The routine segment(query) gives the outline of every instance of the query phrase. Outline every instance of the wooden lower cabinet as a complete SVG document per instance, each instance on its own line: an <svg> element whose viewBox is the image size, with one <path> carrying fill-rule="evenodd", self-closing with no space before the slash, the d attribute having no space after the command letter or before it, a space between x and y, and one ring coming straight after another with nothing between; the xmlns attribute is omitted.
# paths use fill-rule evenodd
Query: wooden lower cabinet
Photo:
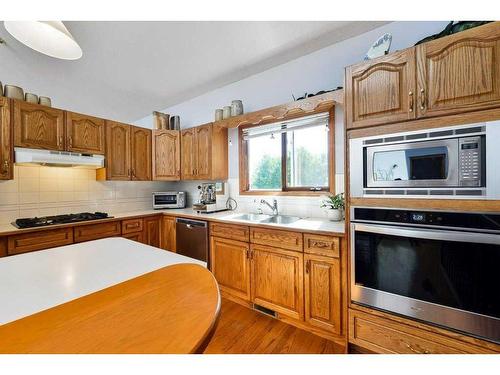
<svg viewBox="0 0 500 375"><path fill-rule="evenodd" d="M275 311L279 313L295 319L303 319L304 314L303 293L303 254L295 251L284 250L266 246L251 244L251 270L252 302L256 304Z"/></svg>
<svg viewBox="0 0 500 375"><path fill-rule="evenodd" d="M144 243L144 232L134 232L136 233L131 233L123 234L122 237L125 238L142 243Z"/></svg>
<svg viewBox="0 0 500 375"><path fill-rule="evenodd" d="M304 254L304 258L305 274L304 278L305 298L305 321L310 324L317 327L337 334L341 334L341 290L340 263L339 259L308 254Z"/></svg>
<svg viewBox="0 0 500 375"><path fill-rule="evenodd" d="M148 245L160 248L160 236L161 216L155 217L148 217L144 219L144 243L148 244Z"/></svg>
<svg viewBox="0 0 500 375"><path fill-rule="evenodd" d="M246 301L250 301L251 297L250 280L250 245L245 242L215 237L211 236L210 247L210 256L211 270L215 277L222 291Z"/></svg>
<svg viewBox="0 0 500 375"><path fill-rule="evenodd" d="M376 353L381 353L388 354L392 353L403 354L452 354L475 353L494 353L494 351L474 345L469 344L456 339L449 338L439 334L407 325L388 319L352 309L349 309L349 342L358 346L369 350Z"/></svg>
<svg viewBox="0 0 500 375"><path fill-rule="evenodd" d="M7 237L4 237L0 238L0 257L3 257L7 255Z"/></svg>
<svg viewBox="0 0 500 375"><path fill-rule="evenodd" d="M110 222L94 224L77 226L74 229L74 242L82 242L110 237L121 236L121 221L114 221Z"/></svg>
<svg viewBox="0 0 500 375"><path fill-rule="evenodd" d="M8 255L18 254L33 251L46 249L61 246L68 245L73 243L73 228L62 228L60 229L46 230L37 232L33 232L14 235L8 237L7 250Z"/></svg>
<svg viewBox="0 0 500 375"><path fill-rule="evenodd" d="M162 218L161 227L160 244L160 248L174 252L176 252L176 217L165 216Z"/></svg>

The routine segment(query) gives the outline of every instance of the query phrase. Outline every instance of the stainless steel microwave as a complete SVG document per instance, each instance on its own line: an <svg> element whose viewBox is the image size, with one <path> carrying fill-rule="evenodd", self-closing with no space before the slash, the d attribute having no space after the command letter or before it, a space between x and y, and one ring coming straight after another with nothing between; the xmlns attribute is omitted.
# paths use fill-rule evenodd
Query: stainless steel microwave
<svg viewBox="0 0 500 375"><path fill-rule="evenodd" d="M487 188L491 183L490 193L498 195L500 188L500 182L493 171L500 166L500 146L490 144L500 136L500 122L494 122L410 132L363 138L350 139L350 166L351 196L408 196L413 197L426 196L431 197L442 196L469 197L473 196L486 197L488 192ZM492 164L493 169L488 167L488 163Z"/></svg>
<svg viewBox="0 0 500 375"><path fill-rule="evenodd" d="M186 193L181 191L182 192L153 192L153 209L179 208L184 208L186 205Z"/></svg>

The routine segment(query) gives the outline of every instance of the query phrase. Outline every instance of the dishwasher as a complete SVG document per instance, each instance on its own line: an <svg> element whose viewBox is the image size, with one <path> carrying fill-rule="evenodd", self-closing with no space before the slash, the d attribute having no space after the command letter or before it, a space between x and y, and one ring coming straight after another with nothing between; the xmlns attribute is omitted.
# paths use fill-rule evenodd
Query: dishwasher
<svg viewBox="0 0 500 375"><path fill-rule="evenodd" d="M202 221L180 218L176 218L176 241L177 253L183 255L209 263L208 262L208 226L206 221Z"/></svg>

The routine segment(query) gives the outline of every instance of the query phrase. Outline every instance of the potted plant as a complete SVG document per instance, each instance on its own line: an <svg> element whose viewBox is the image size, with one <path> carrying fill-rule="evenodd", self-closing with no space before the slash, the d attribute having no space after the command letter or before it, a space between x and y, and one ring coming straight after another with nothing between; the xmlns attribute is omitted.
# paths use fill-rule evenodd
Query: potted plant
<svg viewBox="0 0 500 375"><path fill-rule="evenodd" d="M339 194L327 196L322 202L321 207L326 208L328 219L332 221L341 221L343 218L343 211L345 206L344 193L339 193Z"/></svg>

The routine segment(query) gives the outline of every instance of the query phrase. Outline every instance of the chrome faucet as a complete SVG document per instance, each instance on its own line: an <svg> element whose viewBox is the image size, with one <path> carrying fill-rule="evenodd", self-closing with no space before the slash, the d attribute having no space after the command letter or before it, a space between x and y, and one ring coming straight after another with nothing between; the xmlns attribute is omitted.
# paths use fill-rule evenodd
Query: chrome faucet
<svg viewBox="0 0 500 375"><path fill-rule="evenodd" d="M275 199L273 199L273 205L272 205L265 200L263 199L262 198L260 202L261 204L265 204L272 210L272 214L276 216L277 214L278 216L278 209L277 200Z"/></svg>

